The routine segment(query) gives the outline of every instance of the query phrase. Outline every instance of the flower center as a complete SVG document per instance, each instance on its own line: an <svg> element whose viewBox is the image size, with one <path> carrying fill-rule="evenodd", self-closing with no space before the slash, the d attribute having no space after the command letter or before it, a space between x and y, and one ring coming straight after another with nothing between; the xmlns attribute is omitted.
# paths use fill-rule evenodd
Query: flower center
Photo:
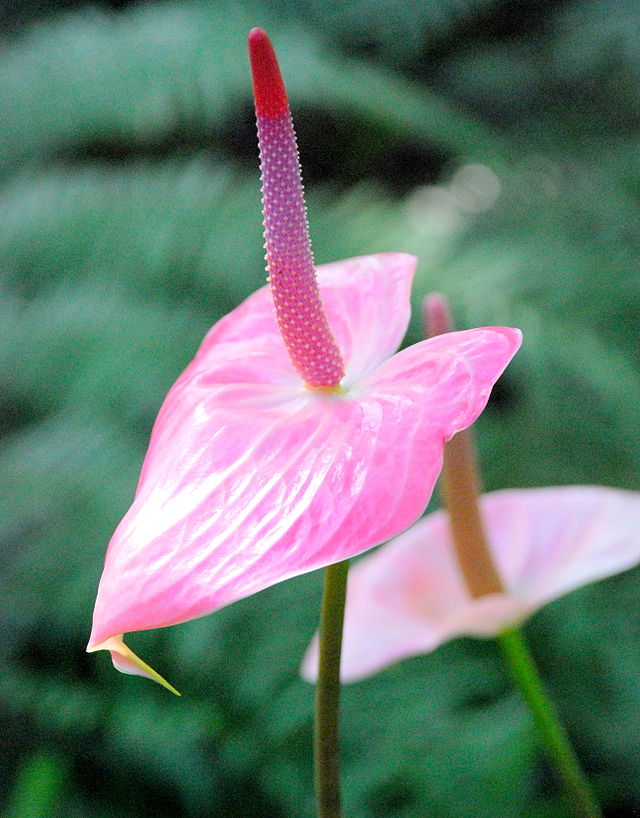
<svg viewBox="0 0 640 818"><path fill-rule="evenodd" d="M249 48L253 81L260 154L266 258L277 321L286 348L294 366L309 387L336 391L345 373L341 354L331 330L322 304L313 262L295 133L284 86L274 51L266 34L260 29L253 29L249 35Z"/></svg>

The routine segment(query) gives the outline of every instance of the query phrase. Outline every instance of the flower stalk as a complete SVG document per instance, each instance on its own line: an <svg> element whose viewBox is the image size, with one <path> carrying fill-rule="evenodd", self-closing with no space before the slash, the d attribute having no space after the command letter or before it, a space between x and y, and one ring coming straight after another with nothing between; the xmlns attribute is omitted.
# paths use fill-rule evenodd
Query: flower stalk
<svg viewBox="0 0 640 818"><path fill-rule="evenodd" d="M343 561L326 567L324 577L324 585L319 633L319 670L316 691L314 750L317 812L318 818L338 818L341 814L340 781L339 735L340 666L348 569L349 561Z"/></svg>
<svg viewBox="0 0 640 818"><path fill-rule="evenodd" d="M572 802L577 818L601 818L602 813L576 756L567 733L546 691L532 655L520 628L515 627L504 630L496 637L506 664L529 709L543 745L558 777L564 785L566 791Z"/></svg>

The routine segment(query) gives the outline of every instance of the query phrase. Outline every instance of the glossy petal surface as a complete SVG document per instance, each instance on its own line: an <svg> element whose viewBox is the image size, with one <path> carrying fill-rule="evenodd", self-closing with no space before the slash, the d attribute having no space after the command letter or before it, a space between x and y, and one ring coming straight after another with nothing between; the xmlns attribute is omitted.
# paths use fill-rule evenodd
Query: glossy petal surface
<svg viewBox="0 0 640 818"><path fill-rule="evenodd" d="M196 356L168 394L156 421L133 505L117 529L109 547L96 603L90 650L125 632L174 624L198 617L285 579L357 554L405 530L423 512L440 469L444 440L473 421L484 408L490 389L521 343L518 331L500 328L471 330L424 342L402 352L371 371L401 339L408 317L413 258L396 253L341 262L317 270L324 304L347 363L347 377L370 373L342 394L316 392L305 387L288 358L279 335L266 288L253 295L211 330ZM144 662L133 661L125 646L113 657L120 667L146 674ZM374 307L376 290L382 292L387 311Z"/></svg>
<svg viewBox="0 0 640 818"><path fill-rule="evenodd" d="M463 635L490 636L524 619L543 604L585 584L620 572L640 563L640 493L590 486L574 486L494 492L481 497L481 507L492 552L508 593L471 599L465 586L456 561L445 512L431 514L373 554L359 561L351 570L348 589L342 664L342 680L353 681L370 675L399 659L431 651L449 639ZM315 638L303 662L303 675L310 680L316 678L317 646Z"/></svg>

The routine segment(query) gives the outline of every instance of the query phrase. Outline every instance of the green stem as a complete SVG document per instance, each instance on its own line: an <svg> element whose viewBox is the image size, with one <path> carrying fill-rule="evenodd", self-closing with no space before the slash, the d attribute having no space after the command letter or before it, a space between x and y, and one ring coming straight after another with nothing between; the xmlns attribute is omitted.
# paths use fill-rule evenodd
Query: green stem
<svg viewBox="0 0 640 818"><path fill-rule="evenodd" d="M602 814L576 756L566 732L546 692L545 688L523 634L520 628L515 627L503 630L497 637L498 642L506 662L519 689L529 708L549 758L559 778L563 783L574 807L575 814L581 818L601 818Z"/></svg>
<svg viewBox="0 0 640 818"><path fill-rule="evenodd" d="M340 818L340 784L339 729L340 663L348 568L348 560L328 566L325 570L319 637L319 669L316 693L315 732L314 741L315 773L317 808L318 818Z"/></svg>

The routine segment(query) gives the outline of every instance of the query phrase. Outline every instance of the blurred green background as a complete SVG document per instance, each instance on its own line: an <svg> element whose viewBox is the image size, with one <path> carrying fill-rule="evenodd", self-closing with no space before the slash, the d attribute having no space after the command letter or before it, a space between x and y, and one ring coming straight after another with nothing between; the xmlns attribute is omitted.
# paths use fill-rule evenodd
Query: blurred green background
<svg viewBox="0 0 640 818"><path fill-rule="evenodd" d="M420 256L414 305L432 288L449 294L459 327L506 323L524 329L525 345L500 383L477 428L487 488L589 482L640 489L639 356L640 258L640 7L625 0L350 0L294 0L160 3L3 0L0 60L0 813L11 818L182 816L311 816L312 689L298 678L299 660L315 628L321 578L314 574L284 583L195 623L132 636L130 643L184 693L180 701L149 682L116 673L105 654L84 653L106 543L131 500L152 422L165 394L212 323L264 282L257 158L245 36L254 24L268 29L281 59L299 135L316 259L321 262L374 251L404 250ZM504 816L508 818L567 815L538 749L527 714L488 641L459 640L343 690L344 799L349 818ZM541 611L526 628L541 669L609 817L640 815L640 571L636 570L574 593ZM419 338L415 316L408 341Z"/></svg>

